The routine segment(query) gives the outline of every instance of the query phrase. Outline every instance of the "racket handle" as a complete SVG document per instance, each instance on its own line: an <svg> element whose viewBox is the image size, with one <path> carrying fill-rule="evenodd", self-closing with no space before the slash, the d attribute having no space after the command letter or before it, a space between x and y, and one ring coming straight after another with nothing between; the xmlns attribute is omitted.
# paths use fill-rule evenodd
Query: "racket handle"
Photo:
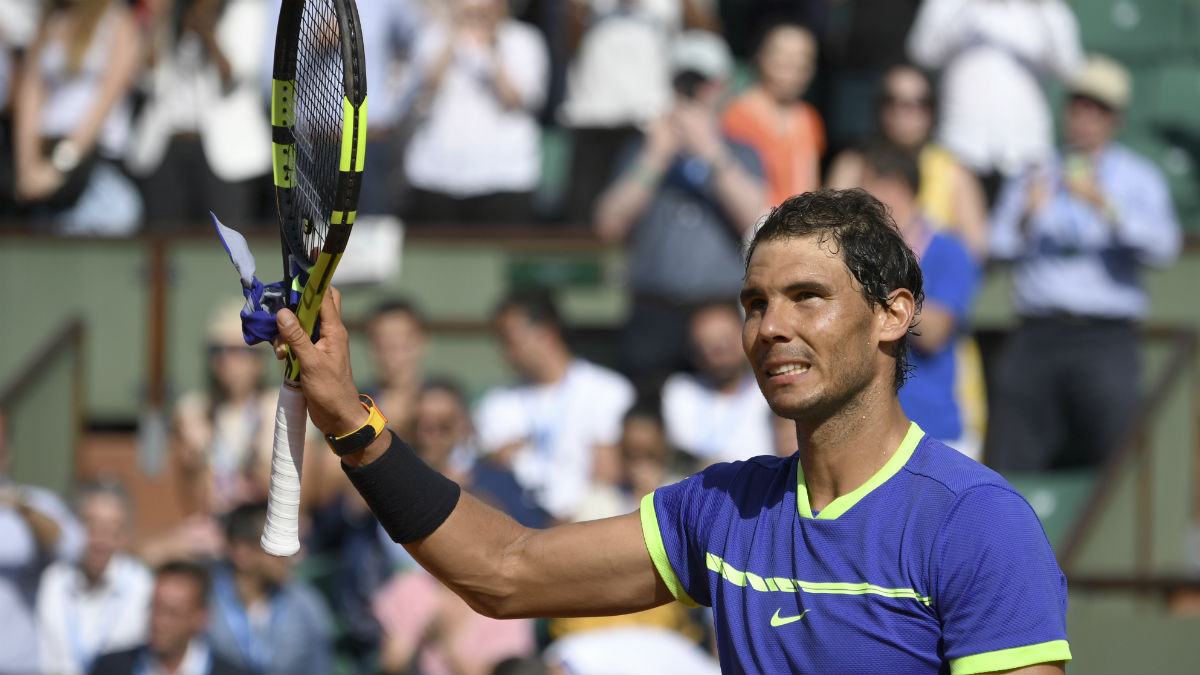
<svg viewBox="0 0 1200 675"><path fill-rule="evenodd" d="M294 554L300 549L298 530L300 507L301 477L307 416L305 399L296 382L285 381L281 386L278 400L268 500L268 509L261 544L263 549L269 554L282 557Z"/></svg>

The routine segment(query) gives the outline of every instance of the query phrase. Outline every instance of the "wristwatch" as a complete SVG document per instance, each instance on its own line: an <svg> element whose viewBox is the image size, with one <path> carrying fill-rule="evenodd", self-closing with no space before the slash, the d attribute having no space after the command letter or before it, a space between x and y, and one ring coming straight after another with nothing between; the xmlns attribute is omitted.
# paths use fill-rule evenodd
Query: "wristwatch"
<svg viewBox="0 0 1200 675"><path fill-rule="evenodd" d="M371 398L364 394L359 394L360 403L368 412L369 416L366 422L357 429L341 436L335 436L331 434L325 434L324 438L329 446L339 457L348 455L363 450L382 434L386 426L387 420Z"/></svg>
<svg viewBox="0 0 1200 675"><path fill-rule="evenodd" d="M70 173L80 164L82 157L76 144L69 140L64 139L56 143L52 150L50 158L51 165L57 170L64 174Z"/></svg>

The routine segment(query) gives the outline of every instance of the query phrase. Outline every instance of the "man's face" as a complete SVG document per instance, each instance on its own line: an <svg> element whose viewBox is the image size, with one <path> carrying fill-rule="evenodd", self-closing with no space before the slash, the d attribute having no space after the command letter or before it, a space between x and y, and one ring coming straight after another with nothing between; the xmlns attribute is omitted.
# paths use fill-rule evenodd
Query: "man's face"
<svg viewBox="0 0 1200 675"><path fill-rule="evenodd" d="M768 403L779 416L799 421L825 419L842 410L876 379L891 376L891 363L880 357L879 342L880 313L868 303L839 254L831 252L832 242L821 244L816 236L777 239L759 244L751 257L741 297L746 314L742 336L744 349Z"/></svg>
<svg viewBox="0 0 1200 675"><path fill-rule="evenodd" d="M439 389L433 389L424 393L419 397L416 408L414 426L414 445L417 451L426 462L437 469L447 459L455 446L469 434L469 424L466 412L455 395L447 391Z"/></svg>
<svg viewBox="0 0 1200 675"><path fill-rule="evenodd" d="M1085 152L1093 152L1106 146L1116 134L1119 128L1121 114L1092 99L1082 96L1073 96L1069 99L1065 112L1065 134L1069 143L1076 148Z"/></svg>
<svg viewBox="0 0 1200 675"><path fill-rule="evenodd" d="M740 376L746 365L740 348L741 318L733 307L715 306L700 310L691 320L690 335L697 368L719 382L724 383Z"/></svg>
<svg viewBox="0 0 1200 675"><path fill-rule="evenodd" d="M157 579L151 606L149 633L149 645L156 654L176 654L182 652L191 638L205 630L208 620L206 598L202 597L200 585L193 579L185 575L175 574L165 574Z"/></svg>
<svg viewBox="0 0 1200 675"><path fill-rule="evenodd" d="M781 26L772 30L764 41L757 57L757 64L762 84L775 99L781 101L792 101L798 99L807 88L814 74L817 49L815 41L811 33L793 26Z"/></svg>
<svg viewBox="0 0 1200 675"><path fill-rule="evenodd" d="M518 308L512 307L502 311L498 316L495 323L497 332L505 358L516 372L527 377L536 369L536 365L543 357L544 349L547 344L547 326L531 322L525 312Z"/></svg>
<svg viewBox="0 0 1200 675"><path fill-rule="evenodd" d="M393 381L409 375L416 370L422 357L426 343L426 336L420 324L410 313L402 311L391 311L375 317L369 322L368 331L372 354L380 377L386 381Z"/></svg>
<svg viewBox="0 0 1200 675"><path fill-rule="evenodd" d="M81 563L86 573L93 578L98 578L106 568L112 556L125 542L127 516L125 507L119 499L109 494L94 494L86 499L80 506L80 516L87 533L87 540Z"/></svg>

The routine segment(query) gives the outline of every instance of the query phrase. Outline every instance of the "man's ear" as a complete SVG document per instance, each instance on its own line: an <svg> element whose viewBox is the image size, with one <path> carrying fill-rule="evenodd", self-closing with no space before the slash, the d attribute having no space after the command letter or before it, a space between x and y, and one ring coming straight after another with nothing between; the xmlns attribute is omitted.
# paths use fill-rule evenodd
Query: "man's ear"
<svg viewBox="0 0 1200 675"><path fill-rule="evenodd" d="M879 338L881 342L894 342L900 340L909 330L915 318L916 311L914 295L908 289L900 288L892 291L889 295L887 307L880 308L880 331Z"/></svg>

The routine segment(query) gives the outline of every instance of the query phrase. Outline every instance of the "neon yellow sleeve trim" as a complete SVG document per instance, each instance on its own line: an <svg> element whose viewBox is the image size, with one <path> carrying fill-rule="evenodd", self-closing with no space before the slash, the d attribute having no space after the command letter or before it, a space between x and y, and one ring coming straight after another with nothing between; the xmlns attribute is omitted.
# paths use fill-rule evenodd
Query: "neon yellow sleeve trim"
<svg viewBox="0 0 1200 675"><path fill-rule="evenodd" d="M673 597L687 607L694 608L700 606L684 590L673 569L663 543L655 509L652 492L644 496L640 505L640 515L644 539L654 565Z"/></svg>
<svg viewBox="0 0 1200 675"><path fill-rule="evenodd" d="M969 675L977 673L1004 671L1031 665L1072 660L1069 644L1066 640L1058 640L1049 642L976 654L954 659L950 663L952 675Z"/></svg>

